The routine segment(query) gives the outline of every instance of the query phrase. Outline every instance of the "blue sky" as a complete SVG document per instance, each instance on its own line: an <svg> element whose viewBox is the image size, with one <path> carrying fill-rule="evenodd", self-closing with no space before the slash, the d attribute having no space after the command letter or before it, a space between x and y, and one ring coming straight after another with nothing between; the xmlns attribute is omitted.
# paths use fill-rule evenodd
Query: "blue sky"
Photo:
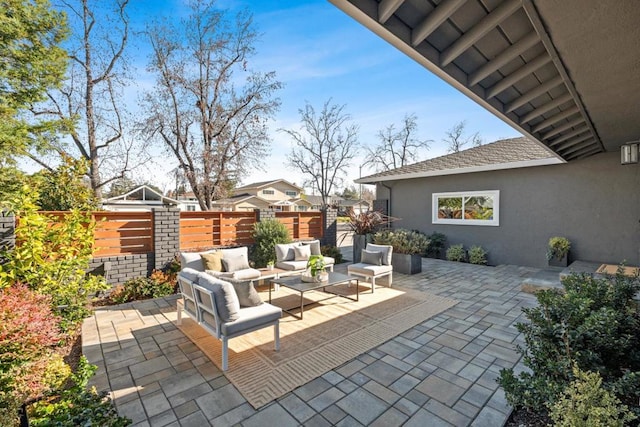
<svg viewBox="0 0 640 427"><path fill-rule="evenodd" d="M265 171L256 171L244 179L243 183L281 178L301 184L303 179L299 173L286 167L286 156L291 148L291 141L277 128L299 129L299 110L308 102L318 109L331 97L334 103L347 105L345 109L360 128L359 139L364 146L377 143L376 133L390 124L398 124L405 115L415 113L418 119L418 138L432 140L430 150L423 153L416 161L446 154L446 146L442 141L446 131L459 121L466 120L468 132L479 132L485 142L519 135L519 133L463 95L325 0L222 0L217 4L232 11L246 8L253 13L257 29L262 35L252 67L262 71L275 71L284 88L278 94L282 104L275 121L270 126L273 139L271 157L265 160ZM130 13L135 19L136 26L142 26L146 20L165 14L178 15L184 10L181 0L165 1L141 0L133 4ZM143 46L138 46L129 53L139 70L136 75L143 76L147 57ZM348 175L347 183L358 177L359 167L363 162L363 153L355 159ZM157 172L150 178L162 187L170 186L170 178L165 172ZM374 169L364 166L363 175L373 173ZM133 99L133 94L127 93L128 98ZM169 170L164 164L162 170Z"/></svg>

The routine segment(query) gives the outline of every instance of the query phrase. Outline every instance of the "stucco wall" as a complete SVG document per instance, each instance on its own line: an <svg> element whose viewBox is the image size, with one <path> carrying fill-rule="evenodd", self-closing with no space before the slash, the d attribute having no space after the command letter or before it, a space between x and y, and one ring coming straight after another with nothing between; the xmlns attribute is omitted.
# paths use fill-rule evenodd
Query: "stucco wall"
<svg viewBox="0 0 640 427"><path fill-rule="evenodd" d="M618 263L624 260L630 265L640 265L640 165L620 166L618 153L605 153L566 164L405 180L384 183L393 190L377 185L377 194L379 199L390 199L390 215L401 219L392 226L419 230L429 233L436 231L446 234L449 244L463 243L467 247L478 243L488 250L490 264L512 264L541 267L546 265L546 247L549 236L567 236L573 242L569 260L578 260ZM500 190L500 223L499 227L483 226L432 224L432 192Z"/></svg>

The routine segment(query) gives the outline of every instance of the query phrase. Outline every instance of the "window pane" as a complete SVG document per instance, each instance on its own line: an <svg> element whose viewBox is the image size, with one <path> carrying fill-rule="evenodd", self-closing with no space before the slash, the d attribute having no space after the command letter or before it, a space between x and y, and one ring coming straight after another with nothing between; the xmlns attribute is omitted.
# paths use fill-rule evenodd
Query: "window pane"
<svg viewBox="0 0 640 427"><path fill-rule="evenodd" d="M493 197L486 195L488 196L483 196L465 197L464 204L464 208L465 214L464 219L483 220L493 220Z"/></svg>
<svg viewBox="0 0 640 427"><path fill-rule="evenodd" d="M462 197L438 197L438 218L443 219L460 219L462 211Z"/></svg>

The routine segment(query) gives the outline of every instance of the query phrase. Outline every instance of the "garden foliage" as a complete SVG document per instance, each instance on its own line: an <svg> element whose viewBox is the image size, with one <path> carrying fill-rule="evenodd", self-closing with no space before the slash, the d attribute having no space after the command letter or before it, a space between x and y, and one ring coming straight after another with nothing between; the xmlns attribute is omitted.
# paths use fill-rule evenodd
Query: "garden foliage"
<svg viewBox="0 0 640 427"><path fill-rule="evenodd" d="M452 245L447 249L446 254L446 259L450 261L465 262L467 261L467 255L466 251L463 246L463 244L455 244L457 245Z"/></svg>
<svg viewBox="0 0 640 427"><path fill-rule="evenodd" d="M115 304L119 304L137 300L157 298L173 294L176 289L176 279L174 275L165 273L158 270L154 270L150 277L140 277L127 280L124 284L115 288L109 296L110 300Z"/></svg>
<svg viewBox="0 0 640 427"><path fill-rule="evenodd" d="M487 251L480 246L472 246L468 251L468 257L469 263L473 264L482 265L487 265Z"/></svg>
<svg viewBox="0 0 640 427"><path fill-rule="evenodd" d="M432 258L439 258L445 246L446 240L446 236L442 233L434 232L428 236L429 243L425 251L425 256Z"/></svg>
<svg viewBox="0 0 640 427"><path fill-rule="evenodd" d="M65 330L74 326L90 313L87 307L88 299L98 291L106 289L107 285L103 277L86 274L93 250L95 221L90 213L75 209L60 215L49 215L41 213L37 204L38 194L35 189L25 186L20 194L9 202L10 209L18 219L15 231L16 247L1 254L7 263L0 265L0 288L5 288L18 283L24 283L39 293L51 296L52 307L59 311L63 318L61 325Z"/></svg>
<svg viewBox="0 0 640 427"><path fill-rule="evenodd" d="M321 247L321 253L325 256L329 257L334 258L334 262L335 264L339 264L343 262L343 257L339 247L331 245L325 245Z"/></svg>
<svg viewBox="0 0 640 427"><path fill-rule="evenodd" d="M575 380L570 383L556 403L550 406L550 417L556 427L593 426L612 427L623 427L635 419L635 415L631 413L626 405L621 404L620 400L611 392L602 387L602 379L597 372L585 372L574 366L573 373Z"/></svg>
<svg viewBox="0 0 640 427"><path fill-rule="evenodd" d="M544 290L537 294L538 306L522 309L529 322L516 325L525 339L525 347L518 347L518 351L523 355L523 363L529 369L517 375L512 369L501 370L499 382L504 389L510 404L533 411L543 411L547 405L554 405L576 376L573 371L574 364L581 371L598 373L602 379L602 388L612 393L636 415L640 415L640 318L637 302L633 298L640 290L640 278L618 274L614 277L596 278L586 275L573 274L562 280L564 290Z"/></svg>
<svg viewBox="0 0 640 427"><path fill-rule="evenodd" d="M373 237L373 241L375 244L386 245L392 245L394 253L403 254L424 254L430 242L424 233L417 231L404 229L400 228L401 229L388 229L377 232Z"/></svg>
<svg viewBox="0 0 640 427"><path fill-rule="evenodd" d="M268 262L275 262L276 258L275 251L275 245L285 243L291 242L291 237L286 225L275 219L266 219L254 224L253 236L255 243L252 249L251 257L256 267L266 267Z"/></svg>

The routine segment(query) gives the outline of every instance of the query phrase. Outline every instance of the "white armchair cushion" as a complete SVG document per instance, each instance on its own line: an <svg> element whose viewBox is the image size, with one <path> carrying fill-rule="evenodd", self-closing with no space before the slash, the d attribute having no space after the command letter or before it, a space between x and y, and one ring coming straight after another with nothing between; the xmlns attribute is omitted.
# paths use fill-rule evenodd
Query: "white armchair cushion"
<svg viewBox="0 0 640 427"><path fill-rule="evenodd" d="M348 273L359 273L363 275L372 276L376 276L393 271L393 267L390 265L376 265L360 263L355 264L348 265Z"/></svg>
<svg viewBox="0 0 640 427"><path fill-rule="evenodd" d="M382 265L382 257L383 253L380 251L368 251L363 249L361 252L361 262L365 264L378 265Z"/></svg>
<svg viewBox="0 0 640 427"><path fill-rule="evenodd" d="M375 251L382 252L382 265L391 265L392 261L392 255L393 247L389 245L378 245L370 243L367 243L366 248L367 251Z"/></svg>
<svg viewBox="0 0 640 427"><path fill-rule="evenodd" d="M282 314L282 309L267 303L252 307L242 308L240 318L232 322L221 324L221 330L222 334L230 337L236 334L240 334L246 331L257 327L263 324L271 323L281 318Z"/></svg>
<svg viewBox="0 0 640 427"><path fill-rule="evenodd" d="M218 279L206 273L201 273L198 278L198 285L212 292L215 297L216 306L215 308L222 322L227 322L234 321L240 318L240 305L238 297L232 284L228 282ZM213 310L210 300L204 299L198 302Z"/></svg>

